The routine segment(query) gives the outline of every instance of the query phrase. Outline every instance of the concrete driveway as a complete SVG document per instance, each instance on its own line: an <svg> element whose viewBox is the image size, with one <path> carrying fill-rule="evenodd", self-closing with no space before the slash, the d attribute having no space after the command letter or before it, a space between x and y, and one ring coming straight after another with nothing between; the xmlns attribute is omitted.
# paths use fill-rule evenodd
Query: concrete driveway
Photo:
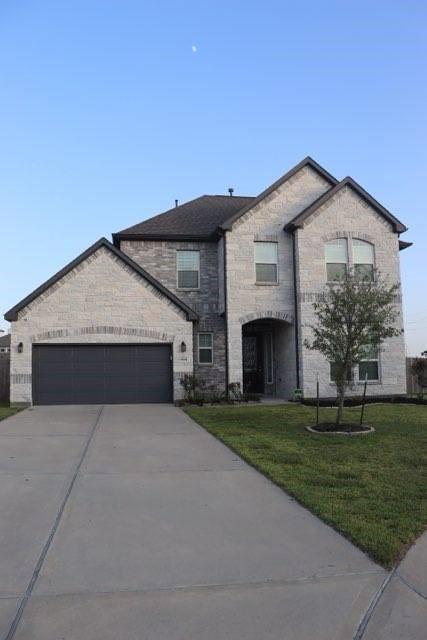
<svg viewBox="0 0 427 640"><path fill-rule="evenodd" d="M162 405L37 407L0 422L0 638L23 640L235 640L306 640L351 640L367 608L385 578L385 572L342 537L315 518L174 407Z"/></svg>

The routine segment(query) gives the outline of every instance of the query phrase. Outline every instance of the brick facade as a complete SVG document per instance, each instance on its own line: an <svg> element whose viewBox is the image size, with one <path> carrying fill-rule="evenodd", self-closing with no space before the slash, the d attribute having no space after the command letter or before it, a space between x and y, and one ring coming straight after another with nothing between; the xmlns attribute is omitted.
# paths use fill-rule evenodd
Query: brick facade
<svg viewBox="0 0 427 640"><path fill-rule="evenodd" d="M171 343L173 348L174 397L179 398L182 394L180 380L183 374L193 371L193 345L192 322L187 320L183 312L109 251L102 247L19 312L18 320L12 323L11 366L11 402L15 404L32 404L32 343ZM184 354L179 350L182 340L189 346L188 351ZM22 341L23 351L19 354L17 346Z"/></svg>
<svg viewBox="0 0 427 640"><path fill-rule="evenodd" d="M374 244L376 268L392 282L400 282L398 236L387 221L349 186L345 186L315 211L294 234L283 231L284 226L331 188L331 180L311 166L302 166L276 188L235 221L222 237L206 241L144 240L122 239L120 249L198 314L199 320L189 322L185 312L117 256L105 247L100 248L23 308L12 325L11 364L11 400L16 403L31 403L31 347L32 343L165 342L173 344L174 398L182 396L180 379L184 373L194 372L209 390L225 391L228 353L228 382L243 384L242 332L248 324L258 321L257 327L273 336L273 358L274 380L266 385L265 391L286 398L292 396L298 382L305 396L314 396L317 373L321 381L321 396L335 396L335 389L329 378L329 365L321 355L304 348L304 340L310 337L309 325L315 321L312 303L326 287L325 242L340 237L364 239ZM405 393L405 354L404 339L401 335L386 342L380 354L380 380L369 385L370 395ZM278 284L257 284L255 274L255 241L278 242ZM197 291L181 290L177 287L176 254L177 250L196 250L200 252L200 286ZM213 364L198 364L198 332L211 332L214 338ZM300 335L298 359L296 352L296 332ZM23 353L17 353L17 344L23 342ZM181 341L188 345L185 354L180 349ZM401 302L398 327L402 328ZM359 393L361 387L357 384L351 393Z"/></svg>
<svg viewBox="0 0 427 640"><path fill-rule="evenodd" d="M230 381L242 384L242 326L251 319L276 318L275 378L277 394L288 398L296 387L296 378L294 286L292 240L291 235L283 231L284 225L327 190L331 185L310 167L302 169L257 205L236 221L232 229L226 236L227 268L227 296ZM278 241L278 285L260 285L255 283L254 241Z"/></svg>
<svg viewBox="0 0 427 640"><path fill-rule="evenodd" d="M374 245L376 269L391 283L400 283L400 269L398 237L393 231L391 225L349 187L345 187L321 207L316 212L306 223L303 228L296 231L298 289L299 311L301 380L305 396L314 396L317 372L319 375L321 396L335 396L336 392L335 385L330 382L329 363L317 352L307 350L303 345L305 339L311 336L309 325L314 323L315 319L312 304L318 294L325 290L326 270L324 251L324 242L339 237L354 238L368 241ZM406 393L405 352L404 334L388 340L382 346L380 356L380 381L369 383L369 395L395 394ZM403 329L402 307L399 300L398 305L399 316L398 328ZM356 395L361 393L361 385L356 383L354 387L349 393Z"/></svg>
<svg viewBox="0 0 427 640"><path fill-rule="evenodd" d="M220 303L220 277L222 278L223 270L217 242L198 242L156 241L121 241L120 249L146 270L200 315L200 322L194 323L194 371L197 377L205 384L207 389L225 390L225 321L221 314ZM177 286L176 255L177 250L195 250L200 252L200 289L195 291L180 290ZM208 332L213 334L214 347L213 364L198 364L198 332Z"/></svg>

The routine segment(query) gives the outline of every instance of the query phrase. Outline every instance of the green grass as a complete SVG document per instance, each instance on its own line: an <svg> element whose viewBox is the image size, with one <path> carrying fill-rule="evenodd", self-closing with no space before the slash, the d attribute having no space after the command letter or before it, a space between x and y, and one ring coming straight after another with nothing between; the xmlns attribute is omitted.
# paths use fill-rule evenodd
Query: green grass
<svg viewBox="0 0 427 640"><path fill-rule="evenodd" d="M15 414L16 412L20 410L16 408L11 408L8 404L0 403L0 420L4 419L10 416Z"/></svg>
<svg viewBox="0 0 427 640"><path fill-rule="evenodd" d="M210 407L188 408L187 413L194 419L310 510L346 536L383 566L391 567L427 525L427 405L368 405L365 409L365 421L375 427L375 433L359 437L315 435L308 432L303 427L315 424L315 409L299 405ZM358 420L360 409L345 409L345 421ZM336 414L334 409L321 409L320 420L332 419Z"/></svg>

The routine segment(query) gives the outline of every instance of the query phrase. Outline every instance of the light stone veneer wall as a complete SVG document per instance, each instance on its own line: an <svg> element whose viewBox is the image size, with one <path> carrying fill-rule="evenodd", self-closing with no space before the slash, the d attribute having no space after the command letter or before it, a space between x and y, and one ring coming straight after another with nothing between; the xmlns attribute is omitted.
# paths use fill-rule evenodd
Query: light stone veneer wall
<svg viewBox="0 0 427 640"><path fill-rule="evenodd" d="M18 320L12 323L11 348L11 403L18 404L32 402L32 343L171 343L173 347L174 398L178 400L182 395L181 378L184 373L191 373L193 369L193 331L192 322L188 321L184 312L105 247L101 248L67 274L29 305L19 312ZM183 340L188 346L186 353L180 353L180 345ZM23 342L23 352L18 354L17 345Z"/></svg>
<svg viewBox="0 0 427 640"><path fill-rule="evenodd" d="M305 167L235 222L231 232L226 232L227 274L227 300L229 367L229 381L242 384L242 325L255 318L275 318L279 322L283 322L283 330L275 332L276 393L285 397L291 395L296 385L296 368L294 322L294 298L292 236L283 230L284 225L330 188L330 184L314 170L309 167ZM257 285L255 279L254 241L278 241L278 285Z"/></svg>
<svg viewBox="0 0 427 640"><path fill-rule="evenodd" d="M321 396L336 396L336 386L330 382L330 370L328 362L317 352L307 350L303 345L305 338L310 339L312 333L308 325L316 323L312 304L318 294L326 289L326 268L324 254L324 242L337 237L347 237L350 245L352 237L368 241L374 244L376 267L390 283L400 283L400 265L398 245L398 235L393 232L391 225L349 187L345 187L315 212L303 227L296 232L298 291L300 327L300 355L302 386L305 397L313 397L315 393L317 372L319 376ZM398 394L406 392L404 335L390 339L383 345L380 355L380 383L369 383L368 393L372 395L387 394ZM398 305L399 312L398 329L403 328L401 301ZM362 393L360 384L356 384L349 393L355 395Z"/></svg>

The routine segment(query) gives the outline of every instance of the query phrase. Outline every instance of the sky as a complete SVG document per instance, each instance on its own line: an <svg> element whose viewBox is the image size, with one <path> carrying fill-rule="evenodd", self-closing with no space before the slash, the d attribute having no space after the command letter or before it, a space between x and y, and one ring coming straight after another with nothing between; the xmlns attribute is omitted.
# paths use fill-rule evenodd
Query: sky
<svg viewBox="0 0 427 640"><path fill-rule="evenodd" d="M206 193L224 193L233 186L235 195L256 195L308 154L338 178L350 175L410 228L401 238L415 243L401 254L407 353L414 356L427 348L427 210L425 192L427 181L427 7L426 1L277 1L225 0L173 1L155 0L0 0L0 310L2 314L96 240L174 206L175 197L181 202ZM1 318L0 329L9 325Z"/></svg>

